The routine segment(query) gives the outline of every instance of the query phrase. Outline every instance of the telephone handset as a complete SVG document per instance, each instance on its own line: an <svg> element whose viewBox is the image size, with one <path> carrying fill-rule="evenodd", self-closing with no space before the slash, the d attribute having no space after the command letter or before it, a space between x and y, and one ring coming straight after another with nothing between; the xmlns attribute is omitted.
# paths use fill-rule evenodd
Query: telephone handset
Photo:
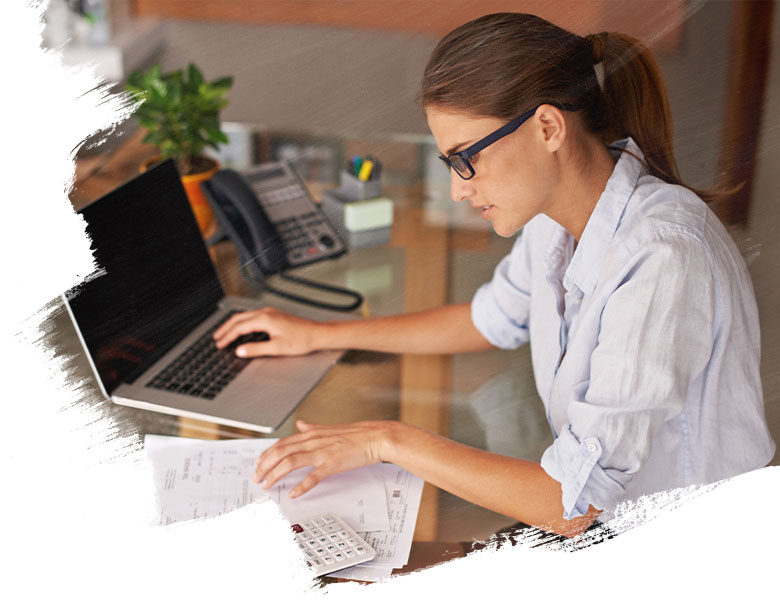
<svg viewBox="0 0 780 600"><path fill-rule="evenodd" d="M266 276L279 272L286 266L286 257L283 245L280 237L251 189L237 172L230 170L222 170L215 174L203 187L209 192L220 225L236 244L242 264L256 263L256 267Z"/></svg>
<svg viewBox="0 0 780 600"><path fill-rule="evenodd" d="M236 245L244 275L248 280L284 297L321 307L338 310L351 310L362 304L362 296L355 292L291 276L285 273L286 269L337 256L346 252L346 246L319 206L311 199L304 185L289 163L284 162L262 164L242 174L230 169L221 170L201 186L217 218L221 228ZM277 290L263 283L265 278L274 273L300 284L350 296L354 301L348 305L335 305L316 301Z"/></svg>

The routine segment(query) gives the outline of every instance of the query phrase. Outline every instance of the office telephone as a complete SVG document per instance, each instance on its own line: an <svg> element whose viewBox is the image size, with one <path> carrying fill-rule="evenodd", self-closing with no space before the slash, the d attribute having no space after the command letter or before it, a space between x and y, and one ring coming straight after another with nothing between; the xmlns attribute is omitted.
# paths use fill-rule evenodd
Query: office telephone
<svg viewBox="0 0 780 600"><path fill-rule="evenodd" d="M221 229L234 243L238 251L243 274L250 281L282 296L309 304L337 310L352 310L362 302L362 296L353 291L308 281L284 273L287 269L338 256L347 251L345 244L318 204L310 197L302 181L289 163L282 161L261 164L242 174L230 169L221 170L201 186L217 218ZM352 297L355 301L347 306L328 304L311 300L272 288L265 283L265 278L276 273L297 283Z"/></svg>

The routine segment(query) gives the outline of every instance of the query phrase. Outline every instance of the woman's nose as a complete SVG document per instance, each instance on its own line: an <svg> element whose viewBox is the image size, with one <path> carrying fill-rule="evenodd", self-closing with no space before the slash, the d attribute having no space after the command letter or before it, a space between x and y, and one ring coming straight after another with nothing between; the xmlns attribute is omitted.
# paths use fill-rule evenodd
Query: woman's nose
<svg viewBox="0 0 780 600"><path fill-rule="evenodd" d="M474 194L474 187L470 180L465 180L461 178L453 168L450 172L451 176L451 197L453 201L458 202L471 198Z"/></svg>

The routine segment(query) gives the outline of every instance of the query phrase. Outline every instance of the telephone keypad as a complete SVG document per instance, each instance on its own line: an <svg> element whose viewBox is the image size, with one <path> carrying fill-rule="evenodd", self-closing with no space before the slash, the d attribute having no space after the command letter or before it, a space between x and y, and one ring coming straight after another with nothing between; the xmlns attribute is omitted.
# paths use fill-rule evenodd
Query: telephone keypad
<svg viewBox="0 0 780 600"><path fill-rule="evenodd" d="M330 256L337 256L345 250L344 244L317 204L311 199L305 187L290 166L284 162L260 165L245 174L265 211L275 227L287 254L288 264L292 267Z"/></svg>

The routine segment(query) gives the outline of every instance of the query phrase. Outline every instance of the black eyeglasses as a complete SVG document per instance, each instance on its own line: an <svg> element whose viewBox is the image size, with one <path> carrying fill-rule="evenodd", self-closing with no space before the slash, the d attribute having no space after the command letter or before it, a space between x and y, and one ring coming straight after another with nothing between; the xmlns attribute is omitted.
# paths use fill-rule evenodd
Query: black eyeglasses
<svg viewBox="0 0 780 600"><path fill-rule="evenodd" d="M442 160L447 167L454 170L462 179L467 180L474 176L475 172L470 160L475 155L479 152L500 139L514 132L527 120L534 115L541 104L536 107L524 113L503 126L497 130L476 142L464 150L448 155L450 156L439 155L440 160ZM581 107L567 104L561 105L553 103L545 103L567 111L576 111Z"/></svg>

